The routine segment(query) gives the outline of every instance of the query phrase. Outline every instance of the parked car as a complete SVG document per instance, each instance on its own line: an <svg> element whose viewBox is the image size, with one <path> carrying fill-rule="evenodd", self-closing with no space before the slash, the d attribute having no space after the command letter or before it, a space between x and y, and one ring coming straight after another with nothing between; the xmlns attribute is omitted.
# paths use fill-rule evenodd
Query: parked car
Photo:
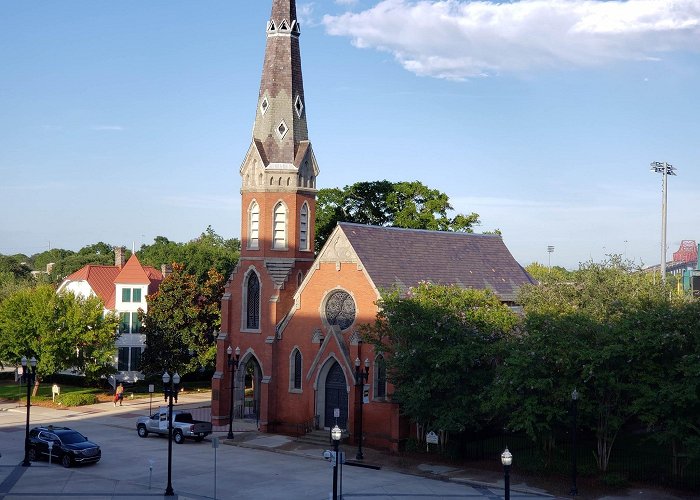
<svg viewBox="0 0 700 500"><path fill-rule="evenodd" d="M52 461L60 462L66 468L79 464L97 463L101 458L101 450L99 446L77 431L67 427L53 426L49 425L45 427L34 427L29 434L28 459L32 461L49 458L49 451Z"/></svg>
<svg viewBox="0 0 700 500"><path fill-rule="evenodd" d="M212 426L211 422L194 420L190 412L182 410L173 410L173 440L178 444L182 444L186 438L191 438L198 442L203 440L206 436L212 433ZM136 426L138 435L143 438L147 437L151 433L168 436L168 407L163 407L149 417L148 416L138 418Z"/></svg>

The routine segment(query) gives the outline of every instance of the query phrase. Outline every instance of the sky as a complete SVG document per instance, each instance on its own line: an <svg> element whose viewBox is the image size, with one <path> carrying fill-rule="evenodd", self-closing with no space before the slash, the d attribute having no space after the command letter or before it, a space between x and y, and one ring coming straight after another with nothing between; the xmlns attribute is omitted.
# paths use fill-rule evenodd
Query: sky
<svg viewBox="0 0 700 500"><path fill-rule="evenodd" d="M364 180L418 181L447 193L456 212L480 214L478 232L499 229L514 257L524 266L536 262L576 269L581 262L602 260L606 254L620 254L644 266L660 263L662 175L650 172L650 162L668 162L678 170L668 183L668 259L683 240L700 240L700 2L696 0L515 0L503 2L452 0L297 0L309 136L321 169L317 188L340 187ZM33 254L52 248L77 249L99 241L136 248L160 235L181 243L196 237L209 226L225 238L240 237L240 166L251 141L271 0L137 0L105 1L1 0L0 13L0 254Z"/></svg>

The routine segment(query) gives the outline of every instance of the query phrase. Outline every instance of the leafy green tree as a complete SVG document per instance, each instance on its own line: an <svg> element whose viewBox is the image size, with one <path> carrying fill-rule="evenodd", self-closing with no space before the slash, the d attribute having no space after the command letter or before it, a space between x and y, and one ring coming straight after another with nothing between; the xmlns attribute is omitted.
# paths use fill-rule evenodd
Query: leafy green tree
<svg viewBox="0 0 700 500"><path fill-rule="evenodd" d="M83 374L92 381L115 370L112 365L118 320L113 314L103 315L104 307L100 300L95 297L85 299L77 297L70 293L57 295L52 286L43 285L35 288L23 289L9 296L0 306L0 360L15 366L23 356L34 356L38 359L37 370L39 378L61 371L73 369Z"/></svg>
<svg viewBox="0 0 700 500"><path fill-rule="evenodd" d="M186 243L176 243L162 236L156 237L152 245L143 245L138 253L139 258L142 264L157 267L163 264L179 263L184 266L184 271L194 275L200 283L205 283L209 276L209 270L213 267L218 272L226 277L230 276L240 256L240 241L236 239L226 239L217 234L209 225L206 230L198 237Z"/></svg>
<svg viewBox="0 0 700 500"><path fill-rule="evenodd" d="M316 208L316 250L319 251L339 221L384 226L449 231L472 232L474 226L479 224L479 214L457 214L451 217L447 214L453 209L446 194L426 186L419 182L392 182L384 180L369 182L359 182L341 189L336 188L319 190Z"/></svg>
<svg viewBox="0 0 700 500"><path fill-rule="evenodd" d="M573 276L573 272L567 270L563 267L559 266L552 266L551 268L545 265L535 262L534 262L524 268L533 277L540 282L547 282L551 281L558 282L563 282Z"/></svg>
<svg viewBox="0 0 700 500"><path fill-rule="evenodd" d="M224 276L214 269L210 269L206 281L200 285L195 275L186 272L183 265L175 263L171 274L164 279L156 293L147 297L148 305L148 313L142 316L146 338L146 348L142 357L141 370L150 374L162 373L163 369L176 370L182 375L193 372L200 368L213 368L216 351L216 334L220 327L220 302L225 282Z"/></svg>
<svg viewBox="0 0 700 500"><path fill-rule="evenodd" d="M604 263L583 263L577 272L561 280L552 279L538 286L527 286L522 289L520 300L526 315L524 335L513 339L493 387L496 406L508 411L511 429L527 431L533 438L543 441L550 439L554 428L565 418L571 392L575 387L581 395L579 402L581 421L596 433L597 447L594 453L600 470L607 470L610 455L620 428L639 412L637 402L643 388L640 382L646 373L654 370L654 356L650 355L651 341L663 331L663 325L649 319L651 313L667 315L672 311L668 288L653 283L652 277L631 266L618 256L610 256Z"/></svg>
<svg viewBox="0 0 700 500"><path fill-rule="evenodd" d="M385 353L389 380L395 387L394 398L400 402L402 412L416 422L429 428L450 432L479 429L490 417L485 408L486 387L491 383L498 351L498 345L503 337L512 334L519 321L519 317L489 291L422 283L404 296L396 291L384 295L379 303L380 309L375 324L365 328L365 336L375 345L375 349Z"/></svg>

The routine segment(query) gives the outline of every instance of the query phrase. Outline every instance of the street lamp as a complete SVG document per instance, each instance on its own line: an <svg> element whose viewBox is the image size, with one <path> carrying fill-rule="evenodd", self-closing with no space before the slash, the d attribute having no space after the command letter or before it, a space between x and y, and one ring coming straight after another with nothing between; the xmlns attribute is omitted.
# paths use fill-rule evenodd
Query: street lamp
<svg viewBox="0 0 700 500"><path fill-rule="evenodd" d="M577 403L579 394L575 388L571 393L572 409L572 459L571 484L570 495L575 497L578 493L577 486L577 418Z"/></svg>
<svg viewBox="0 0 700 500"><path fill-rule="evenodd" d="M30 418L31 396L31 388L34 384L36 373L37 360L33 355L29 362L29 367L27 366L28 361L25 355L21 359L21 363L23 370L22 375L22 379L26 384L27 395L26 404L26 420L25 443L25 448L24 461L22 462L22 466L27 467L31 465L29 458L29 432Z"/></svg>
<svg viewBox="0 0 700 500"><path fill-rule="evenodd" d="M362 450L363 432L363 416L364 394L364 385L368 380L370 360L365 358L364 366L364 370L361 369L361 363L358 356L355 360L355 380L357 389L356 393L359 400L359 416L358 425L359 429L358 436L358 451L356 455L356 460L360 460L364 459Z"/></svg>
<svg viewBox="0 0 700 500"><path fill-rule="evenodd" d="M342 434L340 429L337 424L331 429L331 438L332 438L335 457L335 462L333 468L333 500L338 500L338 475L339 453L339 443Z"/></svg>
<svg viewBox="0 0 700 500"><path fill-rule="evenodd" d="M162 378L163 384L163 391L166 403L168 401L168 476L165 496L174 496L172 484L172 452L173 430L172 420L173 408L173 399L176 403L179 389L180 376L176 371L172 377L167 370L163 374Z"/></svg>
<svg viewBox="0 0 700 500"><path fill-rule="evenodd" d="M554 252L555 248L554 246L550 245L548 247L547 245L548 259L548 269L550 273L551 271L551 254Z"/></svg>
<svg viewBox="0 0 700 500"><path fill-rule="evenodd" d="M229 424L227 439L233 440L234 438L232 428L234 401L234 396L235 374L238 367L240 356L240 348L236 346L235 353L235 357L232 355L234 351L230 345L227 349L227 361L230 372L230 401Z"/></svg>
<svg viewBox="0 0 700 500"><path fill-rule="evenodd" d="M512 456L507 447L501 455L501 461L504 468L504 488L505 492L504 499L506 500L510 500L510 467L512 463Z"/></svg>
<svg viewBox="0 0 700 500"><path fill-rule="evenodd" d="M666 234L667 212L667 177L670 175L675 175L675 167L665 162L652 162L650 170L656 173L660 173L663 175L662 186L662 230L661 253L661 275L662 283L666 284Z"/></svg>

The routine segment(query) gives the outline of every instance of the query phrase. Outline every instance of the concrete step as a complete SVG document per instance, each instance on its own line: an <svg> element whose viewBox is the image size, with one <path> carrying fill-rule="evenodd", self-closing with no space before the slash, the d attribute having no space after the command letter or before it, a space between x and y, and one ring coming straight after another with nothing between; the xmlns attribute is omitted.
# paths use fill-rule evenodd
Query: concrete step
<svg viewBox="0 0 700 500"><path fill-rule="evenodd" d="M328 448L332 447L332 444L329 430L315 430L296 439L297 442L313 445L319 446L323 448ZM345 441L349 436L348 432L344 429L342 436L341 441Z"/></svg>

